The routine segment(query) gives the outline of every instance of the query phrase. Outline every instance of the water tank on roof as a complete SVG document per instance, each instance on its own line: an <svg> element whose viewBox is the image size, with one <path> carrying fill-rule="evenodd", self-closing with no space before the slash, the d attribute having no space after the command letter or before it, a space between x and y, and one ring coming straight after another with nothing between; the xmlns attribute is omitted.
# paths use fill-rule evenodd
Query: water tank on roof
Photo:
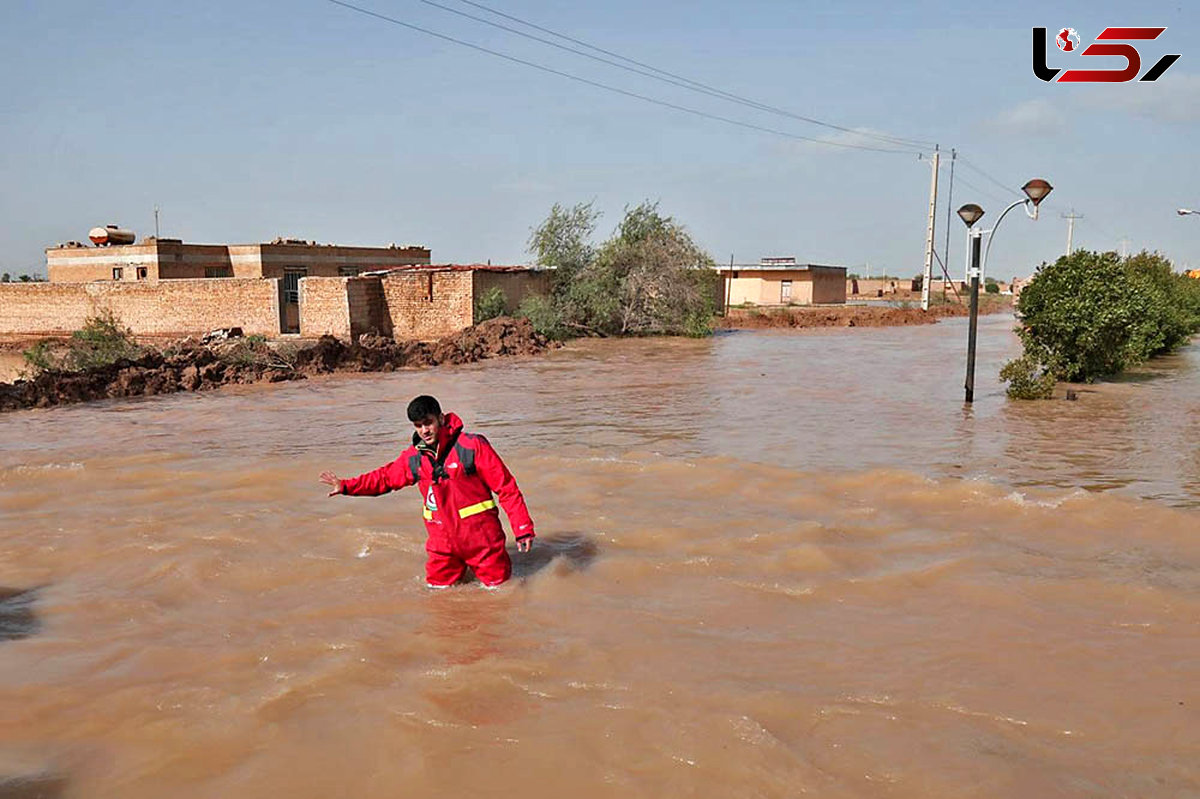
<svg viewBox="0 0 1200 799"><path fill-rule="evenodd" d="M89 231L89 239L98 246L107 246L133 244L136 239L135 233L131 230L120 228L115 225L109 225L102 227L95 227Z"/></svg>

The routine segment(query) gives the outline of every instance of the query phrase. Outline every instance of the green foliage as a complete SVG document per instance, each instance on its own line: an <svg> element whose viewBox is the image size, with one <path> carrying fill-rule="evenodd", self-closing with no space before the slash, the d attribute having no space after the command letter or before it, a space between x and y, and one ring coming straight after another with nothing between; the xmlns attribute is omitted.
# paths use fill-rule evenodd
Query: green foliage
<svg viewBox="0 0 1200 799"><path fill-rule="evenodd" d="M1053 370L1043 368L1028 356L1023 356L1007 363L1000 371L1000 380L1009 383L1006 392L1009 397L1015 399L1048 399L1052 396L1056 381Z"/></svg>
<svg viewBox="0 0 1200 799"><path fill-rule="evenodd" d="M517 316L529 319L535 330L551 339L562 340L569 337L556 304L552 298L541 295L530 295L523 300L515 312Z"/></svg>
<svg viewBox="0 0 1200 799"><path fill-rule="evenodd" d="M998 283L993 280L993 281L985 284L985 293L990 294L1000 294L1000 287Z"/></svg>
<svg viewBox="0 0 1200 799"><path fill-rule="evenodd" d="M49 371L54 371L57 367L57 360L55 356L55 341L46 339L36 343L22 352L26 365L37 373Z"/></svg>
<svg viewBox="0 0 1200 799"><path fill-rule="evenodd" d="M124 327L111 310L107 309L86 319L83 328L73 332L64 365L71 371L78 371L106 366L122 359L132 359L138 357L142 351L135 341L131 330Z"/></svg>
<svg viewBox="0 0 1200 799"><path fill-rule="evenodd" d="M556 203L545 221L538 227L534 229L528 242L528 251L535 256L538 265L555 268L554 279L556 293L570 284L578 272L591 263L595 256L595 250L589 242L601 214L593 208L591 203L578 204L568 209Z"/></svg>
<svg viewBox="0 0 1200 799"><path fill-rule="evenodd" d="M474 311L474 320L475 324L504 315L507 307L507 299L503 290L498 286L493 286L480 297L476 303Z"/></svg>
<svg viewBox="0 0 1200 799"><path fill-rule="evenodd" d="M260 334L252 334L245 337L245 342L256 345L266 344L267 340L267 336Z"/></svg>
<svg viewBox="0 0 1200 799"><path fill-rule="evenodd" d="M1176 348L1200 328L1200 292L1187 284L1188 279L1173 272L1170 262L1160 255L1143 252L1122 260L1115 252L1099 253L1081 250L1060 258L1052 265L1044 264L1021 293L1016 308L1022 326L1018 331L1024 346L1024 357L1040 368L1051 371L1057 379L1090 382Z"/></svg>
<svg viewBox="0 0 1200 799"><path fill-rule="evenodd" d="M627 210L613 235L597 249L587 242L600 215L588 203L568 210L557 205L530 239L530 249L540 264L556 266L552 296L553 314L538 306L532 310L544 316L543 324L564 333L599 335L679 334L705 335L716 307L719 280L711 258L696 245L682 225L659 212L656 203L645 202ZM537 328L540 323L529 315Z"/></svg>
<svg viewBox="0 0 1200 799"><path fill-rule="evenodd" d="M122 326L111 310L106 309L95 315L86 319L83 328L73 332L70 339L64 344L44 339L23 352L26 363L36 371L80 371L103 367L124 359L136 359L144 351L136 343L130 330Z"/></svg>

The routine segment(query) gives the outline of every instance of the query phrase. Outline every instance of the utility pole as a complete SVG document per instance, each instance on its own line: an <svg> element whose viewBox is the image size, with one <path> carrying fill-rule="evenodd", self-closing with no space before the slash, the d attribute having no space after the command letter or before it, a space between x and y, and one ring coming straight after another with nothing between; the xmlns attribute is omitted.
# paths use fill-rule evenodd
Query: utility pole
<svg viewBox="0 0 1200 799"><path fill-rule="evenodd" d="M1083 219L1084 215L1077 215L1072 207L1070 214L1063 214L1061 217L1068 220L1068 229L1066 255L1069 256L1073 250L1073 230L1075 219Z"/></svg>
<svg viewBox="0 0 1200 799"><path fill-rule="evenodd" d="M950 217L953 205L953 193L954 173L956 158L956 149L952 147L951 154L951 162L948 191L947 210L946 214L947 218L944 254L942 262L944 271L948 271L949 261L950 231L951 230ZM948 272L944 277L942 285L942 297L945 301L946 293L946 286L949 281Z"/></svg>
<svg viewBox="0 0 1200 799"><path fill-rule="evenodd" d="M159 238L159 206L156 204L154 207L155 229L155 239Z"/></svg>
<svg viewBox="0 0 1200 799"><path fill-rule="evenodd" d="M930 196L922 286L922 295L921 306L922 310L929 310L930 286L932 275L933 251L934 246L935 218L937 199L938 174L940 159L940 152L935 145L935 151L932 157L931 165L932 169Z"/></svg>

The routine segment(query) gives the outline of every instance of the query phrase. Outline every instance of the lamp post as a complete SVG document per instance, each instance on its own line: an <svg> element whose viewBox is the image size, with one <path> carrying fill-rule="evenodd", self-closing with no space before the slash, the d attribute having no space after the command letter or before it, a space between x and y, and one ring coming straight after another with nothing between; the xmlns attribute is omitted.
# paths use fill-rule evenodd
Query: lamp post
<svg viewBox="0 0 1200 799"><path fill-rule="evenodd" d="M982 269L980 259L983 233L989 233L987 249L983 253L983 266L985 266L995 232L1008 212L1019 205L1024 205L1027 216L1036 221L1039 203L1054 189L1047 181L1039 178L1030 180L1022 188L1028 199L1016 201L1003 211L990 231L980 230L974 226L986 212L978 204L967 204L958 209L958 214L968 227L971 253L969 274L971 278L967 367L965 385L965 402L973 404L979 285Z"/></svg>

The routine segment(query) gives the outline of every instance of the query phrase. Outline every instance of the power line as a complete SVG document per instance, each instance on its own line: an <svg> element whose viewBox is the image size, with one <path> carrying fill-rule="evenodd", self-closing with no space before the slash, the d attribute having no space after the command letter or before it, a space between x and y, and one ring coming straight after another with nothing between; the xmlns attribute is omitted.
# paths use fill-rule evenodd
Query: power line
<svg viewBox="0 0 1200 799"><path fill-rule="evenodd" d="M960 175L955 178L956 181L986 197L1001 203L1007 203L1007 200L998 196L995 192L989 189L984 189L971 183Z"/></svg>
<svg viewBox="0 0 1200 799"><path fill-rule="evenodd" d="M326 0L331 3L371 17L519 64L608 91L693 115L745 128L769 133L787 138L831 146L875 152L913 154L919 151L912 149L890 149L809 137L734 119L658 99L596 81L513 56L421 27L341 0Z"/></svg>
<svg viewBox="0 0 1200 799"><path fill-rule="evenodd" d="M711 86L594 45L471 0L459 0L464 3L531 28L627 63L623 64L517 30L508 26L475 16L430 0L419 1L457 15L615 67L690 90L759 110L816 125L893 144L927 149L933 146L933 142L862 131L802 115Z"/></svg>
<svg viewBox="0 0 1200 799"><path fill-rule="evenodd" d="M998 180L971 162L960 155L959 158L963 163L966 166L984 177L1007 192L1022 194L1018 190Z"/></svg>

